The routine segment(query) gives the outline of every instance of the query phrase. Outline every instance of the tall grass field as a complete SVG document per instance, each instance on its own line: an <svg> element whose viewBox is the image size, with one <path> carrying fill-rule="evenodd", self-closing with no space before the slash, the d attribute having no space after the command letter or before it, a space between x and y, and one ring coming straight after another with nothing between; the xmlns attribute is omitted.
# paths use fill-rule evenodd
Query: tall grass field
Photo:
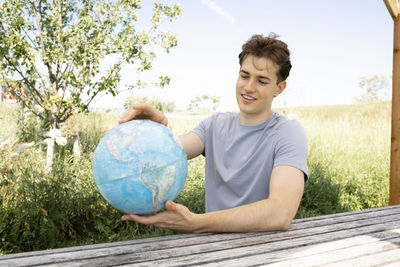
<svg viewBox="0 0 400 267"><path fill-rule="evenodd" d="M80 131L81 156L77 157L72 152L72 143L70 139L66 146L57 146L52 171L48 173L45 171L46 153L36 133L40 128L35 118L25 114L14 104L3 104L0 108L0 254L12 253L124 240L172 234L173 231L156 229L152 226L146 226L131 222L122 222L120 218L122 214L104 201L94 185L92 175L92 159L95 148L106 131L117 124L119 115L91 113L77 115L69 119L64 128L65 132ZM280 113L296 119L302 124L307 134L309 143L309 154L308 158L309 178L305 186L305 192L296 218L301 218L334 213L386 206L389 197L390 132L391 110L391 102L338 106L289 108L275 110ZM189 161L187 181L181 193L176 201L187 206L192 211L198 213L204 212L204 157L199 157ZM187 132L196 126L202 118L181 118L169 116L169 127L177 134ZM28 142L28 148L20 145Z"/></svg>

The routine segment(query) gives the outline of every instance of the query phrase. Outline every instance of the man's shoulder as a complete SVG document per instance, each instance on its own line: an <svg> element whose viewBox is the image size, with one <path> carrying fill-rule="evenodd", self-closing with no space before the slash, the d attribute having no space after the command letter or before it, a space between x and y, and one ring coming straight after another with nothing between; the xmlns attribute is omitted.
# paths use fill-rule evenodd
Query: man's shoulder
<svg viewBox="0 0 400 267"><path fill-rule="evenodd" d="M288 132L295 131L304 131L304 129L300 122L294 119L290 119L287 117L283 115L276 113L276 126L279 126L276 128L279 128L279 131L283 131L285 132L290 131Z"/></svg>
<svg viewBox="0 0 400 267"><path fill-rule="evenodd" d="M277 124L275 137L276 136L278 143L282 144L283 143L292 143L302 145L307 145L307 136L305 130L299 121L298 121L294 119L290 119L284 116L280 116L279 121Z"/></svg>

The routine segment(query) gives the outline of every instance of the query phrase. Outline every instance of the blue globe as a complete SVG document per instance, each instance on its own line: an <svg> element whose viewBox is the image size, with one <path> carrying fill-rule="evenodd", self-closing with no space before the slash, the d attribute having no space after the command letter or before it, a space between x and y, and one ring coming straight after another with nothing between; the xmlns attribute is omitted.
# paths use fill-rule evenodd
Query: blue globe
<svg viewBox="0 0 400 267"><path fill-rule="evenodd" d="M98 145L95 152L93 162L93 173L94 181L101 195L114 207L126 213L147 214L159 211L163 208L167 200L174 200L183 188L187 174L187 156L179 140L167 127L149 120L134 120L118 125L107 132Z"/></svg>

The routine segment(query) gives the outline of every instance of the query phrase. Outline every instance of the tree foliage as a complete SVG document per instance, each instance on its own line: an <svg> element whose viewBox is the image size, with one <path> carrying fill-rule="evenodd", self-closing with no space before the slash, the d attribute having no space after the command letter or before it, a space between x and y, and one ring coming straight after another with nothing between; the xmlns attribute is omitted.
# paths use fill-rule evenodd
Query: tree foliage
<svg viewBox="0 0 400 267"><path fill-rule="evenodd" d="M385 95L389 90L390 86L389 88L390 83L389 79L387 76L379 75L373 75L375 76L367 77L361 77L360 79L359 86L364 90L364 94L360 96L361 97L354 99L359 103L368 103L381 101L385 100L386 96Z"/></svg>
<svg viewBox="0 0 400 267"><path fill-rule="evenodd" d="M172 112L175 110L176 106L174 102L172 101L166 101L156 97L150 97L139 95L132 95L127 98L127 99L124 104L124 108L129 108L136 104L140 104L145 103L149 104L159 110L165 113L166 112Z"/></svg>
<svg viewBox="0 0 400 267"><path fill-rule="evenodd" d="M216 111L219 105L220 99L220 97L214 96L210 96L206 94L202 94L204 95L197 96L189 102L188 111L200 113L207 113Z"/></svg>
<svg viewBox="0 0 400 267"><path fill-rule="evenodd" d="M138 12L141 6L139 0L5 0L0 3L0 77L4 81L11 79L15 80L18 86L25 88L26 94L16 96L35 114L54 128L58 128L75 112L83 112L88 110L89 105L99 93L118 95L117 87L120 80L120 72L123 64L132 64L140 71L146 71L151 69L156 47L161 47L168 53L177 43L176 37L159 29L159 25L166 20L172 21L180 15L180 8L176 5L171 6L154 3L153 15L147 29L139 31ZM104 74L102 63L106 57L113 57L113 62ZM160 87L169 83L169 77L160 77Z"/></svg>

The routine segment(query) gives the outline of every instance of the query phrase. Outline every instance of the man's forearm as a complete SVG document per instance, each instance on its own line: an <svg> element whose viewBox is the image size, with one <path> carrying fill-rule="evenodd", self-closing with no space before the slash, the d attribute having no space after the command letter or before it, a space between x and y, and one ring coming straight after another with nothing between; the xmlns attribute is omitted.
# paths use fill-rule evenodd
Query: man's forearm
<svg viewBox="0 0 400 267"><path fill-rule="evenodd" d="M175 203L172 201L166 201L166 211L150 216L140 216L132 214L124 215L121 220L129 220L148 225L154 225L159 228L187 232L249 232L275 230L285 230L289 228L290 224L296 213L302 196L304 185L304 176L302 172L292 167L279 166L274 168L271 176L270 193L269 198L254 203L233 208L204 214L197 214L191 213L189 209L183 205Z"/></svg>
<svg viewBox="0 0 400 267"><path fill-rule="evenodd" d="M301 200L304 188L304 176L303 172L293 167L285 166L276 166L271 174L270 193L269 198L249 204L230 209L192 216L194 232L247 232L277 230L287 230L296 214Z"/></svg>
<svg viewBox="0 0 400 267"><path fill-rule="evenodd" d="M230 209L219 211L202 214L195 214L193 217L193 232L199 233L202 232L252 232L274 230L287 230L294 216L293 213L278 200L274 199L266 199L254 203Z"/></svg>

